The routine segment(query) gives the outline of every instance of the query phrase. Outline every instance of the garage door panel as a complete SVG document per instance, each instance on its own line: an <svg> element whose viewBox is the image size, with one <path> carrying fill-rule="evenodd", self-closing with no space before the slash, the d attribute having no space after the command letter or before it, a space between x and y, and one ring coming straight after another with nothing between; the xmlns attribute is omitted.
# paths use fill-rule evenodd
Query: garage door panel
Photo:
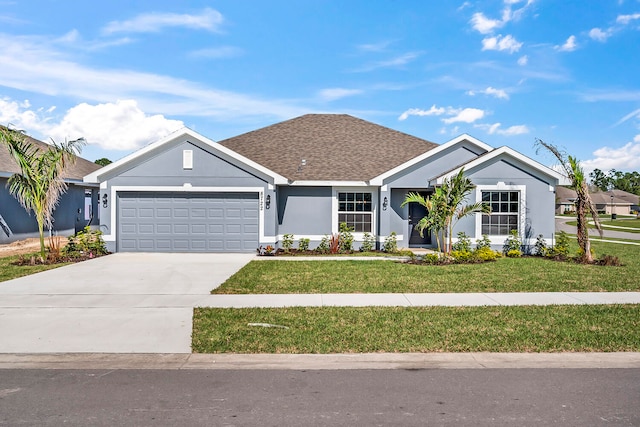
<svg viewBox="0 0 640 427"><path fill-rule="evenodd" d="M199 252L217 252L232 251L253 252L258 245L258 226L259 214L257 193L174 193L124 192L118 194L117 202L118 228L118 251Z"/></svg>

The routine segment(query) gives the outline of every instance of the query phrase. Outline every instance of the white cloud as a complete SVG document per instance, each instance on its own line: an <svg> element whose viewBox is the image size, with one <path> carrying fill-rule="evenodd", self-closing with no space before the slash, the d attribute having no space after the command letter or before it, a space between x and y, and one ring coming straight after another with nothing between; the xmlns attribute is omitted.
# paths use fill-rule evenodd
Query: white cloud
<svg viewBox="0 0 640 427"><path fill-rule="evenodd" d="M443 114L448 110L443 107L436 107L435 104L428 110L425 110L414 108L407 110L400 115L398 119L402 121L407 119L410 116L430 116L434 115L438 116Z"/></svg>
<svg viewBox="0 0 640 427"><path fill-rule="evenodd" d="M626 115L618 121L615 125L616 126L617 126L625 122L630 119L635 118L640 119L640 109L637 109Z"/></svg>
<svg viewBox="0 0 640 427"><path fill-rule="evenodd" d="M119 99L135 99L141 108L148 113L160 113L170 115L203 116L222 120L252 116L264 116L282 118L289 118L310 111L283 100L264 100L244 94L216 89L199 83L164 75L120 69L107 69L90 67L73 61L46 37L16 37L0 33L0 65L0 85L19 90L54 96L69 97L97 103L107 103Z"/></svg>
<svg viewBox="0 0 640 427"><path fill-rule="evenodd" d="M159 139L185 126L182 121L166 119L163 115L146 115L138 106L135 100L119 100L115 103L92 105L82 103L68 110L61 122L50 129L49 133L56 140L73 139L84 137L90 145L96 145L109 150L134 150L155 140Z"/></svg>
<svg viewBox="0 0 640 427"><path fill-rule="evenodd" d="M201 58L213 58L213 59L234 57L242 55L243 51L239 48L231 46L220 46L222 47L208 48L192 51L188 54L190 57Z"/></svg>
<svg viewBox="0 0 640 427"><path fill-rule="evenodd" d="M46 122L40 117L42 112L38 111L30 110L31 105L29 101L25 100L21 102L17 102L5 97L5 98L0 99L0 125L12 125L14 128L24 130L29 133L34 131L39 132L47 128ZM52 109L50 107L47 112Z"/></svg>
<svg viewBox="0 0 640 427"><path fill-rule="evenodd" d="M391 41L382 41L382 42L366 44L361 44L356 46L358 50L366 52L380 52L385 50L391 43Z"/></svg>
<svg viewBox="0 0 640 427"><path fill-rule="evenodd" d="M134 100L120 100L115 103L110 103L91 105L84 103L75 106L68 110L62 119L58 121L51 114L55 108L32 110L28 101L19 103L6 98L0 100L0 123L12 125L44 140L52 139L59 142L84 137L90 145L95 145L108 150L135 150L142 146L159 139L184 126L182 121L168 119L161 115L149 115L142 111Z"/></svg>
<svg viewBox="0 0 640 427"><path fill-rule="evenodd" d="M380 61L369 64L357 69L353 70L355 72L366 72L375 70L380 68L384 68L401 67L409 63L418 58L422 54L419 52L409 52L387 60Z"/></svg>
<svg viewBox="0 0 640 427"><path fill-rule="evenodd" d="M593 152L594 158L581 162L585 170L592 170L596 168L603 170L609 170L613 169L620 170L638 170L640 167L640 135L635 135L633 142L629 142L620 148L604 147L598 149Z"/></svg>
<svg viewBox="0 0 640 427"><path fill-rule="evenodd" d="M470 21L469 21L474 29L482 34L491 34L497 29L501 28L511 21L518 21L526 10L535 0L527 0L521 8L513 10L512 6L522 2L519 0L504 0L505 7L502 11L501 19L490 19L481 12L474 13Z"/></svg>
<svg viewBox="0 0 640 427"><path fill-rule="evenodd" d="M591 29L588 34L590 38L597 41L604 42L612 35L612 30L608 29L604 31L601 29L596 27L596 28Z"/></svg>
<svg viewBox="0 0 640 427"><path fill-rule="evenodd" d="M623 15L619 15L616 20L616 22L625 25L634 20L640 19L640 13L633 13L635 14Z"/></svg>
<svg viewBox="0 0 640 427"><path fill-rule="evenodd" d="M468 95L473 96L477 94L483 94L495 97L501 99L509 99L509 96L507 92L503 89L498 89L491 87L487 87L486 89L478 91L475 91L471 90L467 92Z"/></svg>
<svg viewBox="0 0 640 427"><path fill-rule="evenodd" d="M517 62L518 65L523 66L527 65L528 61L528 56L526 55L524 55L518 59Z"/></svg>
<svg viewBox="0 0 640 427"><path fill-rule="evenodd" d="M576 38L573 34L565 41L566 42L562 45L555 46L556 49L560 51L568 51L566 52L574 51L577 47Z"/></svg>
<svg viewBox="0 0 640 427"><path fill-rule="evenodd" d="M473 15L470 21L474 29L482 34L489 34L493 32L497 28L501 28L506 23L500 20L490 19L486 17L483 13L479 12Z"/></svg>
<svg viewBox="0 0 640 427"><path fill-rule="evenodd" d="M473 108L464 108L458 112L455 116L449 118L441 119L445 124L449 124L457 122L471 123L484 117L485 113L484 110Z"/></svg>
<svg viewBox="0 0 640 427"><path fill-rule="evenodd" d="M192 29L214 31L218 31L223 21L223 17L217 10L206 8L199 14L151 13L139 15L130 20L122 21L112 21L105 26L102 31L105 34L111 34L120 32L131 33L141 33L158 32L167 27L184 27Z"/></svg>
<svg viewBox="0 0 640 427"><path fill-rule="evenodd" d="M476 128L482 129L491 135L496 134L506 136L511 136L525 134L529 133L530 131L526 125L516 125L503 129L501 129L502 124L498 122L493 124L477 124L473 126Z"/></svg>
<svg viewBox="0 0 640 427"><path fill-rule="evenodd" d="M357 95L362 93L364 91L357 89L335 88L327 88L327 89L320 90L318 94L320 98L326 101L332 101L351 96Z"/></svg>
<svg viewBox="0 0 640 427"><path fill-rule="evenodd" d="M482 50L489 50L508 51L509 53L513 53L519 51L523 44L522 42L518 42L513 36L509 35L503 37L501 34L497 36L489 37L482 39Z"/></svg>
<svg viewBox="0 0 640 427"><path fill-rule="evenodd" d="M399 116L398 120L405 120L410 116L439 116L443 115L450 116L440 120L444 123L449 124L459 122L471 123L482 118L486 114L484 110L473 108L463 108L465 109L449 107L437 107L434 104L429 110L425 110L414 108L405 111Z"/></svg>

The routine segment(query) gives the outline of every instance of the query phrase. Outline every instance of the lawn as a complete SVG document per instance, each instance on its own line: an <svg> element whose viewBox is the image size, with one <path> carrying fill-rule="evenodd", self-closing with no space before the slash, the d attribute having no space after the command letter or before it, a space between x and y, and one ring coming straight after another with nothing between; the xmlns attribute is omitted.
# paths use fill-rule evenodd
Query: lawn
<svg viewBox="0 0 640 427"><path fill-rule="evenodd" d="M640 291L640 246L614 244L594 241L593 246L597 254L608 254L618 256L625 265L618 267L609 267L553 261L536 257L514 258L502 258L495 262L481 264L434 266L405 264L391 261L252 261L211 293L221 294L312 293L370 293L485 292L511 292Z"/></svg>
<svg viewBox="0 0 640 427"><path fill-rule="evenodd" d="M632 233L640 233L640 219L632 219L604 220L601 216L601 224L604 230L627 232ZM566 224L573 226L577 226L577 221L570 221ZM589 228L595 229L595 225L589 224ZM623 229L616 227L626 227Z"/></svg>
<svg viewBox="0 0 640 427"><path fill-rule="evenodd" d="M274 309L257 308L247 309L196 308L194 312L192 343L193 352L201 353L297 353L404 352L591 352L640 351L640 305L601 305L595 306L442 307L410 307L398 308L366 307L329 307L317 308L301 307ZM271 327L249 326L250 322L285 326L289 329Z"/></svg>
<svg viewBox="0 0 640 427"><path fill-rule="evenodd" d="M0 282L12 279L37 273L43 271L60 267L69 263L65 263L48 265L37 264L32 266L30 265L22 266L12 265L12 263L18 260L21 256L17 255L16 256L2 257L0 259ZM30 257L30 255L25 255L26 259Z"/></svg>

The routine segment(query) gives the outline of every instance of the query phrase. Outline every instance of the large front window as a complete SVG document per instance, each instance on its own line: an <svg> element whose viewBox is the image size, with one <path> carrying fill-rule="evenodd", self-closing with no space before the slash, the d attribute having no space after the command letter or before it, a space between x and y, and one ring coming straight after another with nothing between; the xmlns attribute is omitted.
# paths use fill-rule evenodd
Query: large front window
<svg viewBox="0 0 640 427"><path fill-rule="evenodd" d="M491 215L482 215L482 234L493 235L509 235L512 230L518 230L518 223L520 208L520 193L517 191L482 191L482 201L490 205L492 210Z"/></svg>
<svg viewBox="0 0 640 427"><path fill-rule="evenodd" d="M345 223L356 232L371 232L372 228L372 194L365 192L338 192L338 199L339 204L338 211L338 223Z"/></svg>

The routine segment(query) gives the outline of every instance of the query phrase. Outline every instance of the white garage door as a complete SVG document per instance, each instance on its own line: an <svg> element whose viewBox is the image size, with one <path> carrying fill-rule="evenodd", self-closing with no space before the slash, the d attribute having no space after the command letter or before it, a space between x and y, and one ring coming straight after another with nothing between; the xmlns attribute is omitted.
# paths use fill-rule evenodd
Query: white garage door
<svg viewBox="0 0 640 427"><path fill-rule="evenodd" d="M255 251L258 246L258 193L169 193L147 192L118 192L117 250L124 252L248 252Z"/></svg>

